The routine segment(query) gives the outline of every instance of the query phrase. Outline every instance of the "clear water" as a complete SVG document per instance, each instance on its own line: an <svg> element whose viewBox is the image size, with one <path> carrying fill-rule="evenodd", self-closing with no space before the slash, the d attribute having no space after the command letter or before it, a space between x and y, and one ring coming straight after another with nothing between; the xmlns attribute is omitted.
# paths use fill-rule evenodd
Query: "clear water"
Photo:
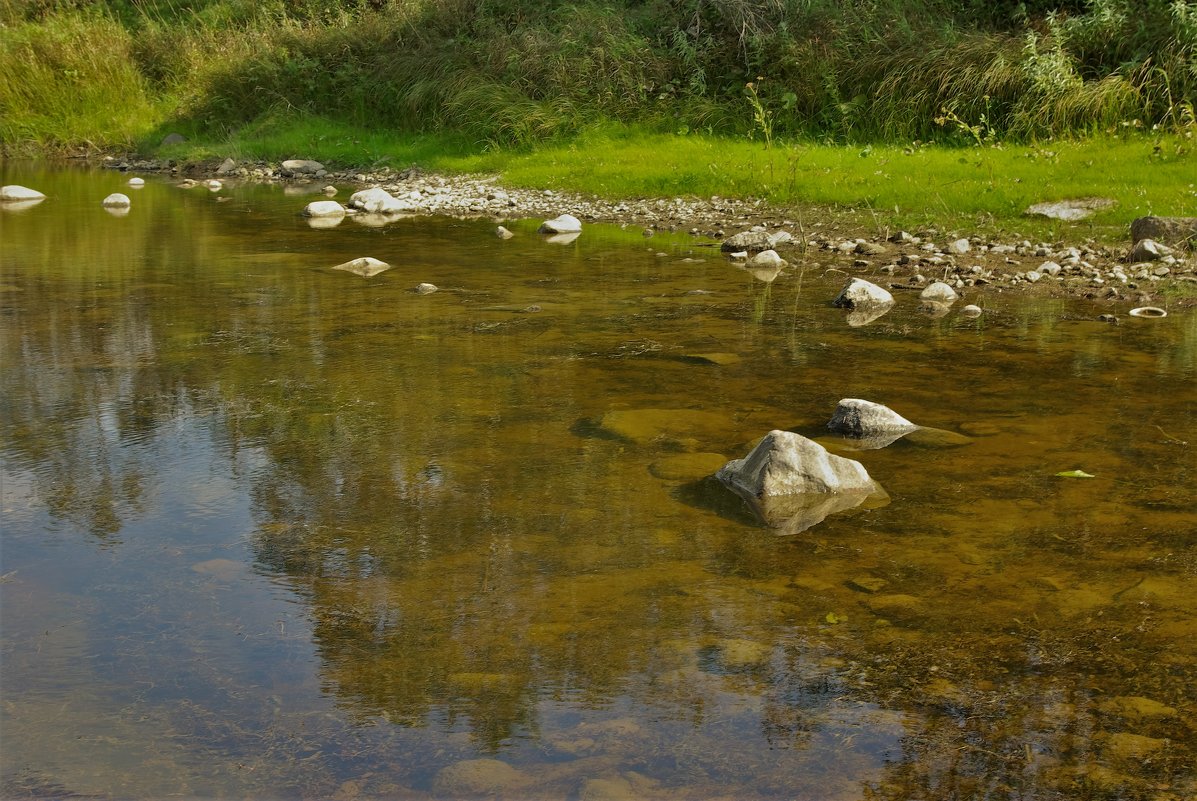
<svg viewBox="0 0 1197 801"><path fill-rule="evenodd" d="M830 304L847 268L818 253L766 284L692 240L592 225L568 245L544 241L531 221L507 221L516 238L497 240L493 222L414 218L379 227L311 228L297 213L310 198L269 185L184 190L161 178L130 191L119 173L5 163L0 176L50 196L32 209L0 211L0 478L2 489L0 795L6 798L209 798L1078 799L1179 799L1197 796L1197 314L1105 325L1085 302L987 294L981 319L923 316L909 296L877 323L852 329ZM850 396L886 403L915 422L971 436L969 445L942 448L907 441L855 454L891 495L890 505L838 514L798 536L780 537L758 524L737 498L705 477L775 427L819 437L838 400ZM329 269L363 255L395 265L371 279ZM113 217L98 202L113 190L132 195L130 213ZM410 291L423 280L442 288L429 296ZM1077 468L1093 479L1056 477Z"/></svg>

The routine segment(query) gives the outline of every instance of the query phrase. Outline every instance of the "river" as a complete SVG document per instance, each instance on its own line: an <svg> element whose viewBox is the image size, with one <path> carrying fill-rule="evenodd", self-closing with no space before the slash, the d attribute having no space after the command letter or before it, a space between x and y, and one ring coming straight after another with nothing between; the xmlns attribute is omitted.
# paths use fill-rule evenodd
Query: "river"
<svg viewBox="0 0 1197 801"><path fill-rule="evenodd" d="M6 798L391 798L886 799L1185 799L1197 793L1197 311L1103 324L1085 300L974 293L981 317L924 314L908 294L884 318L853 328L831 303L847 276L814 253L773 277L740 270L696 238L593 225L564 243L536 234L537 220L505 220L513 239L495 237L495 221L421 217L314 229L298 212L313 198L305 188L250 184L182 189L160 175L131 190L121 172L0 162L1 183L34 187L49 197L30 209L0 208L0 489L2 493L0 795ZM709 475L774 429L796 430L862 462L891 498L782 537ZM824 428L840 398L867 398L957 437L855 451ZM369 278L330 268L367 255L393 267ZM112 191L131 196L129 212L115 216L99 204Z"/></svg>

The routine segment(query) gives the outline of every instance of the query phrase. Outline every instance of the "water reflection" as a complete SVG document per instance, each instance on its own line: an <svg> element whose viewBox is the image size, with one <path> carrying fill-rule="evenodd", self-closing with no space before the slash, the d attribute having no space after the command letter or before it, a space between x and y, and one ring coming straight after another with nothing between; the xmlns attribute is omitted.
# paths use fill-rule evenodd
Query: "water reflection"
<svg viewBox="0 0 1197 801"><path fill-rule="evenodd" d="M4 795L158 796L163 794L391 797L417 794L677 798L1180 798L1193 794L1195 483L1197 320L1190 314L1104 327L1062 300L1030 305L996 297L982 319L928 318L901 306L867 328L851 329L829 304L843 278L812 262L763 283L680 240L589 226L570 248L549 247L528 225L500 243L490 223L424 219L312 232L279 188L226 186L231 202L150 180L125 220L107 219L96 203L121 176L60 171L19 175L52 198L27 214L5 216L0 343L5 525L4 578ZM904 414L974 441L947 449L906 437L883 450L853 452L891 494L891 505L845 513L784 541L755 522L740 500L700 474L719 457L736 458L775 427L816 436L841 397L900 398ZM400 267L365 282L329 269L366 251ZM1098 478L1071 482L1054 474L1079 466ZM407 290L419 279L443 288L423 298Z"/></svg>

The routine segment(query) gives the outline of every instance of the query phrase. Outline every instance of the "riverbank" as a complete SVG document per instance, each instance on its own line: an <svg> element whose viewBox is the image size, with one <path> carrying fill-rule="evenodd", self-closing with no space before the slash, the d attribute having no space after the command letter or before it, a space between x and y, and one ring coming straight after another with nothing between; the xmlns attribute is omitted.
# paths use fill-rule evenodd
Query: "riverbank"
<svg viewBox="0 0 1197 801"><path fill-rule="evenodd" d="M934 226L905 230L875 211L828 206L772 204L763 199L683 196L610 199L586 193L508 185L498 176L433 172L414 167L401 170L352 168L326 170L320 165L288 170L286 162L221 160L178 161L106 156L104 166L131 174L156 173L172 176L184 187L201 186L209 180L272 182L345 201L353 191L378 185L410 206L412 213L491 219L498 225L513 219L548 219L566 212L583 221L641 228L647 238L658 232L677 232L693 236L699 246L717 248L727 238L745 231L786 232L791 238L775 247L783 258L870 280L895 290L916 290L934 281L943 281L981 302L988 292L1015 292L1082 297L1097 303L1096 314L1112 322L1134 307L1155 306L1166 311L1197 307L1197 260L1191 251L1172 247L1151 261L1132 261L1129 231L1122 227L1124 240L1117 243L1107 225L1098 239L1092 226L1056 223L1057 236L1029 238ZM389 219L375 214L370 224L386 224Z"/></svg>

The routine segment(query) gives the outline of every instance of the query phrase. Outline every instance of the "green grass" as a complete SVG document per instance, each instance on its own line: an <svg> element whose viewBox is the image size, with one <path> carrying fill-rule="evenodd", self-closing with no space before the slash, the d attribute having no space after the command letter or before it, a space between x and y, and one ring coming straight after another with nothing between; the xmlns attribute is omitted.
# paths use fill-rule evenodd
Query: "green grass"
<svg viewBox="0 0 1197 801"><path fill-rule="evenodd" d="M501 151L465 157L442 157L437 163L440 168L500 173L510 185L578 191L613 198L671 196L761 198L776 206L817 206L854 210L892 226L917 227L989 226L1050 232L1066 224L1028 222L1022 212L1035 202L1096 196L1114 199L1116 205L1071 230L1123 226L1136 217L1151 214L1197 214L1197 139L1181 135L1101 137L1021 145L967 147L874 145L861 148L813 143L780 142L768 149L750 140L641 133L626 130L586 135L571 143L539 147L521 154Z"/></svg>

